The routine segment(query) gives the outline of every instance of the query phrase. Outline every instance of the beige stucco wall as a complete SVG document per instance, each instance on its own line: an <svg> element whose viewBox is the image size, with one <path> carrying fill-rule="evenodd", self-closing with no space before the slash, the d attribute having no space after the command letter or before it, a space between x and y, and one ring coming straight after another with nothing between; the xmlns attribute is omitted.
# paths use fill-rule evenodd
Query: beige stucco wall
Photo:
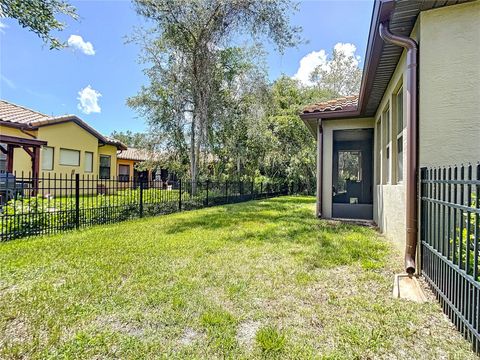
<svg viewBox="0 0 480 360"><path fill-rule="evenodd" d="M402 133L403 145L403 179L406 179L406 160L407 134L406 130L407 96L406 85L403 81L406 71L406 53L404 51L397 65L397 67L389 83L375 115L375 123L374 156L375 160L374 167L374 220L382 233L392 240L399 249L403 249L405 245L406 223L405 208L406 196L404 183L395 181L397 177L396 170L397 158L396 139L397 129L396 129L394 96L402 85L404 86L403 97L403 120L404 128ZM391 138L390 146L391 152L390 161L387 165L384 149L384 139L385 135L383 131L382 115L388 107L390 118ZM391 181L387 183L385 172L385 166L390 166Z"/></svg>
<svg viewBox="0 0 480 360"><path fill-rule="evenodd" d="M110 145L100 145L97 138L87 131L73 122L65 122L41 127L34 133L37 137L37 139L47 141L47 146L54 147L54 165L53 170L49 171L41 169L42 155L40 151L40 174L46 177L51 176L70 176L74 174L97 176L99 171L99 159L100 155L107 155L111 156L111 177L117 177L117 150L116 146ZM21 148L14 149L14 170L19 176L23 172L26 177L31 171L31 157ZM61 147L62 148L80 151L80 166L70 166L60 165L59 156ZM6 127L0 127L0 134L25 138L32 138L17 129ZM85 152L93 152L93 172L85 172Z"/></svg>
<svg viewBox="0 0 480 360"><path fill-rule="evenodd" d="M420 90L419 107L420 115L420 166L433 166L467 163L475 163L480 160L480 114L479 110L480 92L480 0L475 2L435 9L420 14Z"/></svg>
<svg viewBox="0 0 480 360"><path fill-rule="evenodd" d="M322 207L322 218L332 218L332 192L333 150L333 130L358 129L365 129L373 127L373 118L357 119L329 120L322 120L323 134L323 165L322 169L323 179L322 198L323 202Z"/></svg>
<svg viewBox="0 0 480 360"><path fill-rule="evenodd" d="M49 146L54 148L54 167L53 171L47 171L40 169L47 177L50 172L52 176L53 173L65 175L80 174L91 174L96 175L98 172L98 161L96 161L98 149L98 139L94 136L73 122L67 122L58 124L40 127L38 131L38 138L47 141ZM62 148L80 151L80 166L69 166L61 165L59 160L61 147ZM85 163L85 151L93 152L93 173L85 173L84 169Z"/></svg>

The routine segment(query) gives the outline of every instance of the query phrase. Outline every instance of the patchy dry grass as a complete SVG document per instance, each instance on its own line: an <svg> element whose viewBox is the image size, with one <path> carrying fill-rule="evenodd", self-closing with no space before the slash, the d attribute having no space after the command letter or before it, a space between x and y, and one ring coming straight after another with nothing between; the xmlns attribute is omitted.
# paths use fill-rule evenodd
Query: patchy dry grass
<svg viewBox="0 0 480 360"><path fill-rule="evenodd" d="M424 304L407 303L390 297L394 272L401 271L399 258L389 242L369 228L323 222L313 218L313 197L285 197L127 222L59 235L0 244L0 358L295 358L340 359L363 358L474 359L468 345L445 318L435 302Z"/></svg>

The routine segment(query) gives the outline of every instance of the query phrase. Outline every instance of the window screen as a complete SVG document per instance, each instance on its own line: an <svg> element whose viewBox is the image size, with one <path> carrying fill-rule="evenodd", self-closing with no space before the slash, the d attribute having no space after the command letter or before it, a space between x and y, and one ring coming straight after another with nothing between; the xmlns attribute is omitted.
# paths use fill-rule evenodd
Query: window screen
<svg viewBox="0 0 480 360"><path fill-rule="evenodd" d="M403 136L399 136L397 140L397 180L398 182L403 181Z"/></svg>
<svg viewBox="0 0 480 360"><path fill-rule="evenodd" d="M358 182L362 180L362 168L361 151L338 151L338 193L346 192L346 181L353 181Z"/></svg>
<svg viewBox="0 0 480 360"><path fill-rule="evenodd" d="M397 113L396 111L397 129L397 134L403 133L402 132L404 127L403 120L403 88L401 88L397 94L396 97L396 107Z"/></svg>
<svg viewBox="0 0 480 360"><path fill-rule="evenodd" d="M41 158L42 170L53 170L54 149L53 147L43 146L41 149Z"/></svg>
<svg viewBox="0 0 480 360"><path fill-rule="evenodd" d="M93 153L91 152L85 152L85 161L84 168L85 172L93 172Z"/></svg>
<svg viewBox="0 0 480 360"><path fill-rule="evenodd" d="M80 164L80 151L76 150L64 149L60 149L60 165L75 166L79 166Z"/></svg>

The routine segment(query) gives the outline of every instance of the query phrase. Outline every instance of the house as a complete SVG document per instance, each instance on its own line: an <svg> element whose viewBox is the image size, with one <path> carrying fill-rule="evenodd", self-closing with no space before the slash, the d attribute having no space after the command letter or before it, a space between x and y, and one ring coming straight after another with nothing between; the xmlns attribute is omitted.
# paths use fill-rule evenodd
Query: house
<svg viewBox="0 0 480 360"><path fill-rule="evenodd" d="M109 179L117 176L117 151L128 150L124 144L101 134L81 119L74 115L50 116L38 112L0 99L0 172L16 173L20 177L40 177L70 176L74 174L86 175L103 179Z"/></svg>
<svg viewBox="0 0 480 360"><path fill-rule="evenodd" d="M170 178L167 169L157 169L152 166L144 170L141 164L150 161L159 161L159 154L143 149L133 148L129 147L128 149L120 151L117 156L118 171L117 171L120 181L128 181L129 178L139 179L139 178L151 181L155 180L168 181Z"/></svg>
<svg viewBox="0 0 480 360"><path fill-rule="evenodd" d="M360 93L311 105L304 109L300 116L317 140L317 216L324 218L372 219L384 234L393 239L400 248L405 249L405 268L408 273L419 272L416 266L419 231L418 206L419 171L421 167L476 163L480 158L480 113L478 108L480 97L480 1L419 1L381 0L374 3Z"/></svg>

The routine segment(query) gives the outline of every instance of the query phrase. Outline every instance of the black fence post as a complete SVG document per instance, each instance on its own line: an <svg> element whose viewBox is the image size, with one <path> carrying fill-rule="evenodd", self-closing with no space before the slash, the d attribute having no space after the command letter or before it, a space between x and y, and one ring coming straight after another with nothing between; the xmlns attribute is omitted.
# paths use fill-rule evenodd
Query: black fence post
<svg viewBox="0 0 480 360"><path fill-rule="evenodd" d="M206 205L208 208L209 198L209 180L206 180Z"/></svg>
<svg viewBox="0 0 480 360"><path fill-rule="evenodd" d="M179 211L181 211L182 207L182 182L180 178L179 181L179 203L178 208L179 206Z"/></svg>
<svg viewBox="0 0 480 360"><path fill-rule="evenodd" d="M263 188L263 182L261 182L260 185L260 195L259 193L260 196L258 197L262 198Z"/></svg>
<svg viewBox="0 0 480 360"><path fill-rule="evenodd" d="M75 174L75 225L76 229L79 229L80 225L80 174L76 173L78 174Z"/></svg>
<svg viewBox="0 0 480 360"><path fill-rule="evenodd" d="M143 208L143 193L144 183L143 179L140 180L140 184L139 191L140 191L139 196L139 217L142 218L143 216L144 209Z"/></svg>
<svg viewBox="0 0 480 360"><path fill-rule="evenodd" d="M420 170L420 213L421 211L419 218L421 223L420 226L420 256L418 257L420 261L419 267L420 271L423 269L422 242L426 240L426 219L427 215L426 202L422 198L427 195L426 192L426 187L425 183L427 176L428 171L426 167L422 167Z"/></svg>
<svg viewBox="0 0 480 360"><path fill-rule="evenodd" d="M251 199L254 199L255 198L254 193L254 181L252 181L251 184Z"/></svg>

